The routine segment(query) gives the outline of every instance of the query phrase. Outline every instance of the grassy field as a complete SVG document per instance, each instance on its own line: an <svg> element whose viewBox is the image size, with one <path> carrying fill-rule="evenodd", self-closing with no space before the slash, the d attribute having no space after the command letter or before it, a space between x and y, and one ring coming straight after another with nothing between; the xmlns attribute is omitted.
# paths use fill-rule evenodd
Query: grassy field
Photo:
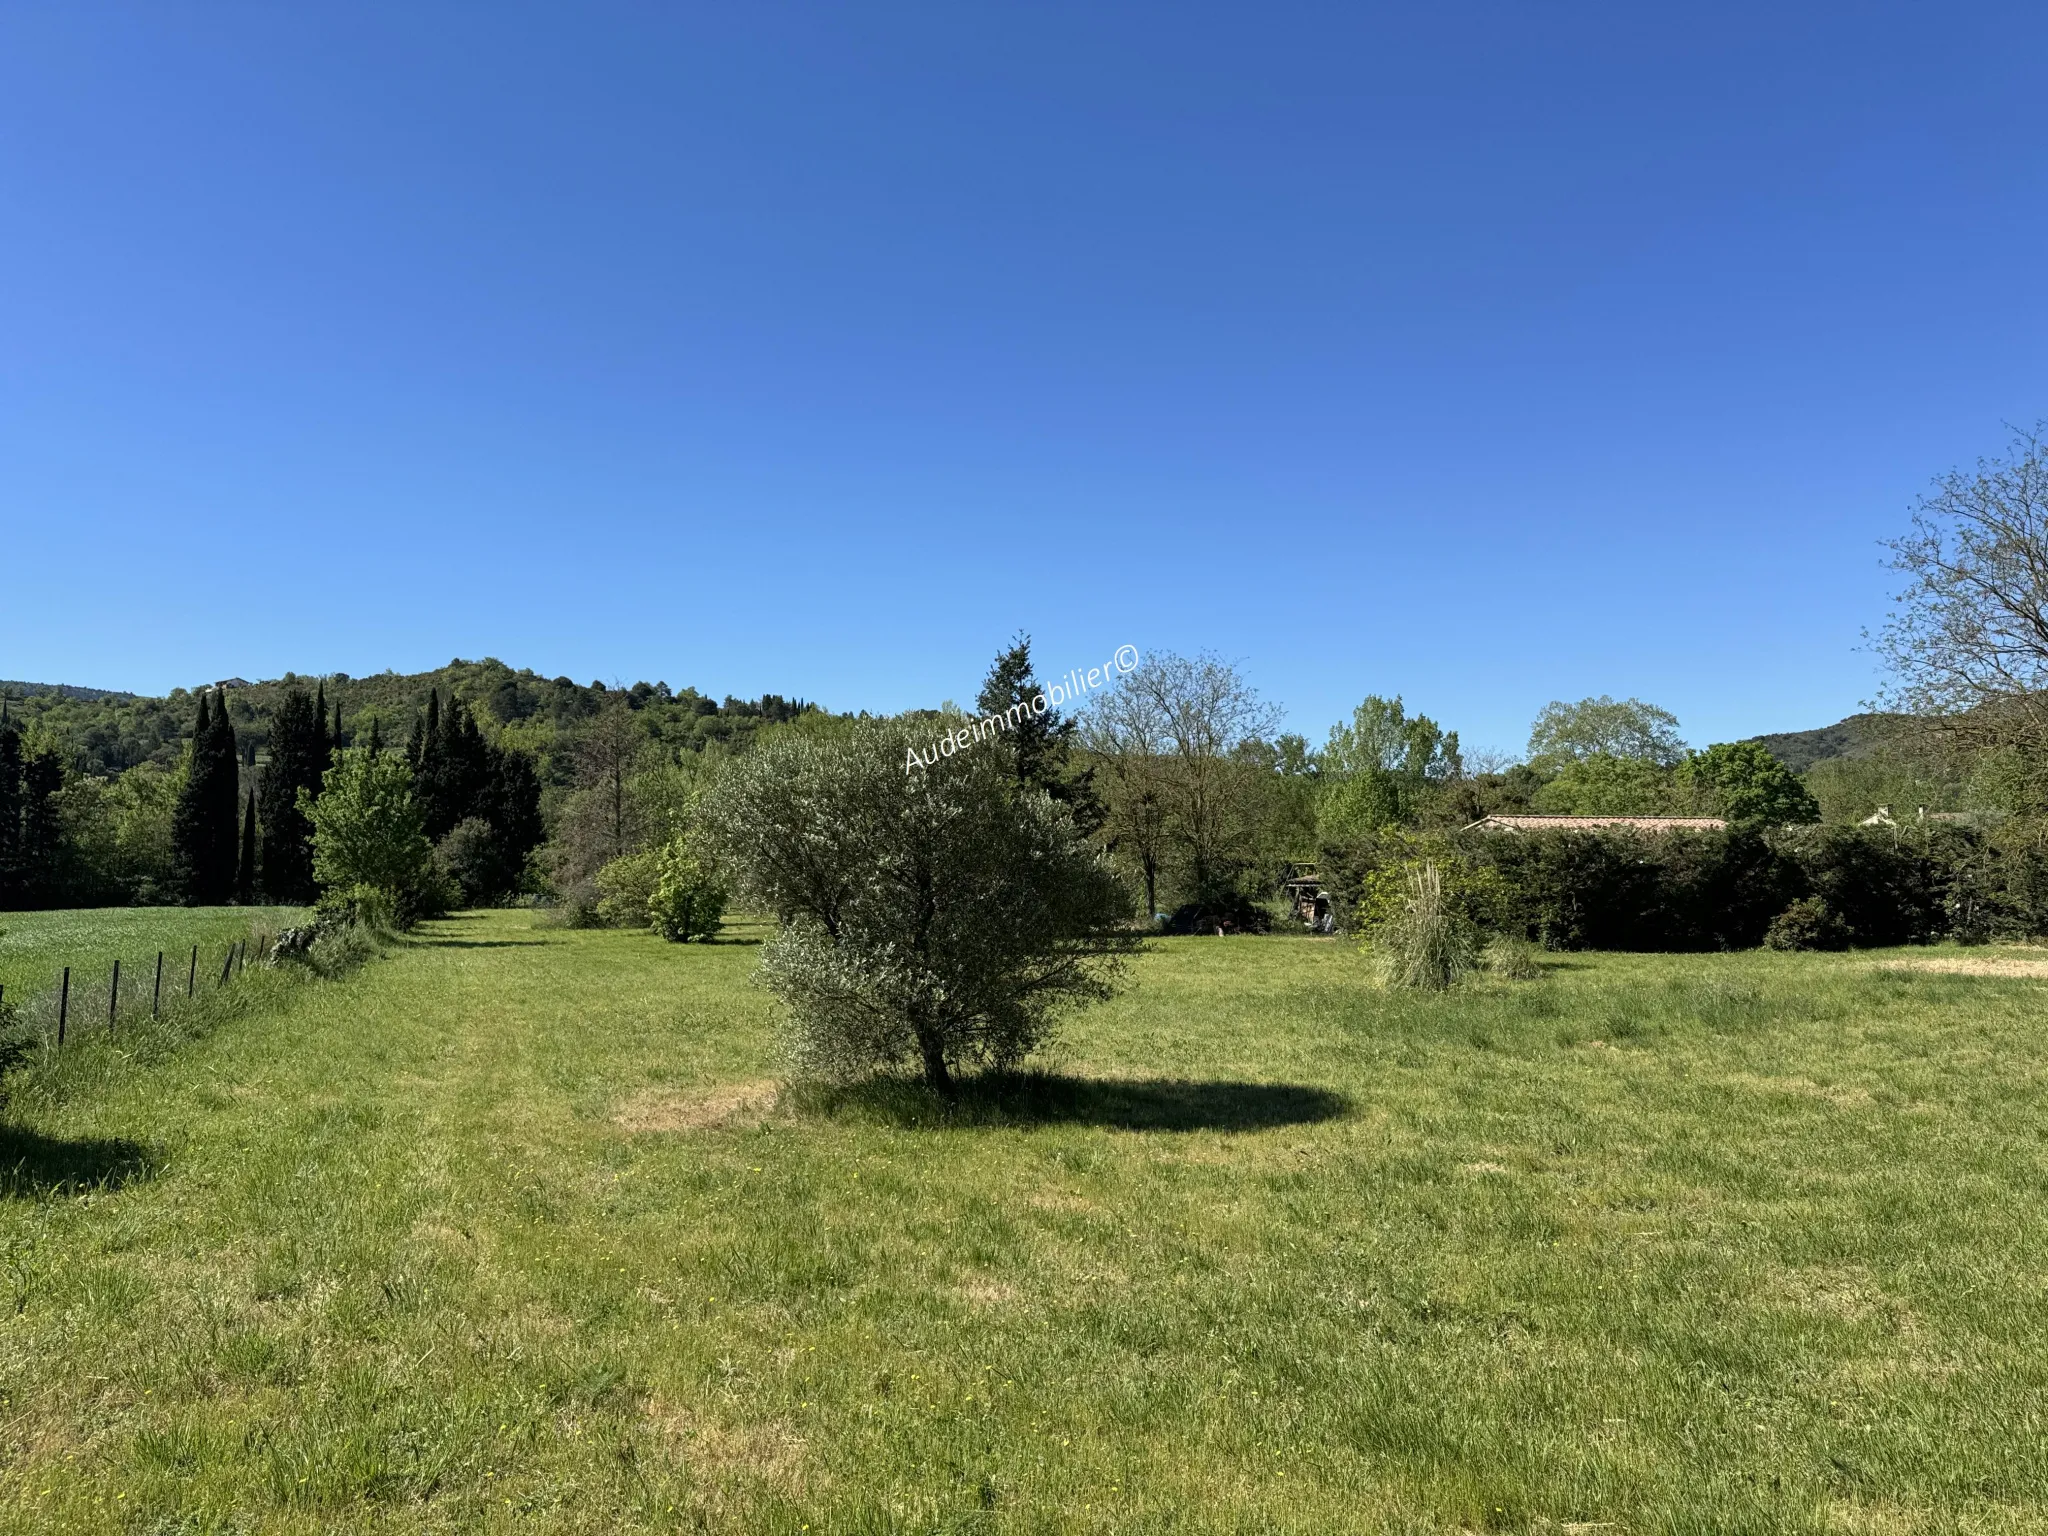
<svg viewBox="0 0 2048 1536"><path fill-rule="evenodd" d="M948 1112L915 1090L774 1097L770 1018L747 943L672 947L643 934L547 931L509 913L445 921L348 981L297 985L250 971L242 1014L167 1056L127 1061L101 1041L21 1093L0 1162L19 1161L0 1223L0 1529L127 1532L726 1530L747 1532L2048 1531L2048 963L1929 951L1889 956L1560 957L1544 981L1430 998L1379 995L1338 944L1290 939L1164 940L1139 963L1136 990L1077 1024L1056 1078ZM69 1167L113 1173L89 1193L63 1186Z"/></svg>
<svg viewBox="0 0 2048 1536"><path fill-rule="evenodd" d="M153 963L157 951L165 950L168 975L171 956L188 958L195 943L218 959L229 943L248 934L253 923L275 928L292 921L298 909L262 907L175 908L145 907L31 912L0 912L0 983L12 998L53 986L63 966L72 966L76 977L103 975L117 957L129 971Z"/></svg>

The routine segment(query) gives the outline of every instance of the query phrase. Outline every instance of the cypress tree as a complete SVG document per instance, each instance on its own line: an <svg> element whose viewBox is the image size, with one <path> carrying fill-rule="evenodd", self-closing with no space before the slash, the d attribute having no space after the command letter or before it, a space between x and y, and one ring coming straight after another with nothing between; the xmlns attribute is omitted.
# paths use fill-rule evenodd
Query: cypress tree
<svg viewBox="0 0 2048 1536"><path fill-rule="evenodd" d="M22 802L19 860L23 905L31 907L53 907L61 904L62 845L63 837L57 797L64 785L64 761L55 748L45 744L27 753L22 770Z"/></svg>
<svg viewBox="0 0 2048 1536"><path fill-rule="evenodd" d="M0 700L0 910L19 906L23 898L20 862L22 779L21 739L18 730L4 719L5 703Z"/></svg>
<svg viewBox="0 0 2048 1536"><path fill-rule="evenodd" d="M426 749L427 729L425 717L416 712L406 748L407 762L414 772L416 780L424 758ZM433 705L434 713L438 714L437 705ZM430 689L430 702L433 695Z"/></svg>
<svg viewBox="0 0 2048 1536"><path fill-rule="evenodd" d="M373 715L368 746L369 753L373 758L382 752L381 730L381 717Z"/></svg>
<svg viewBox="0 0 2048 1536"><path fill-rule="evenodd" d="M289 691L272 714L270 755L261 780L260 805L262 889L274 902L303 904L317 895L312 874L312 827L298 807L299 790L317 797L330 753L324 704L309 698L301 688Z"/></svg>
<svg viewBox="0 0 2048 1536"><path fill-rule="evenodd" d="M257 818L256 795L253 789L247 793L243 817L236 883L236 902L245 906L252 905L257 884Z"/></svg>
<svg viewBox="0 0 2048 1536"><path fill-rule="evenodd" d="M188 905L200 904L205 893L205 861L204 808L208 799L203 787L209 773L212 747L209 695L201 692L185 765L186 775L174 807L172 823L173 882L181 900Z"/></svg>
<svg viewBox="0 0 2048 1536"><path fill-rule="evenodd" d="M231 899L239 863L239 825L241 806L241 773L242 757L230 716L227 696L223 690L218 699L213 721L218 759L225 767L215 782L211 821L215 836L214 853L222 902Z"/></svg>
<svg viewBox="0 0 2048 1536"><path fill-rule="evenodd" d="M445 713L436 720L431 710L416 783L429 838L438 842L463 819L484 814L481 805L488 790L492 772L491 747L483 738L479 727L460 700L452 697Z"/></svg>
<svg viewBox="0 0 2048 1536"><path fill-rule="evenodd" d="M225 697L201 696L184 783L174 810L172 827L174 882L186 905L224 905L233 893L236 875L239 764Z"/></svg>

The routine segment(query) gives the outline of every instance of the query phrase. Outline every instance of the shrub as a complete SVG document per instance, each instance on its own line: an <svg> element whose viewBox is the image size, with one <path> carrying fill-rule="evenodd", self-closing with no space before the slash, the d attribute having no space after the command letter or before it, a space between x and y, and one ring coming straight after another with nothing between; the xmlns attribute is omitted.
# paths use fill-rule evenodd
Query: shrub
<svg viewBox="0 0 2048 1536"><path fill-rule="evenodd" d="M1763 941L1764 947L1782 951L1837 951L1849 948L1850 934L1848 927L1830 908L1823 898L1810 896L1793 901L1770 924Z"/></svg>
<svg viewBox="0 0 2048 1536"><path fill-rule="evenodd" d="M503 901L518 892L523 872L499 831L486 818L470 817L458 822L434 849L434 865L452 894L464 906L481 906Z"/></svg>
<svg viewBox="0 0 2048 1536"><path fill-rule="evenodd" d="M1428 861L1409 873L1405 898L1396 910L1372 929L1370 942L1383 984L1391 986L1443 991L1473 969L1476 962L1476 931L1470 921L1457 912L1449 898L1440 866Z"/></svg>
<svg viewBox="0 0 2048 1536"><path fill-rule="evenodd" d="M1807 889L1801 866L1756 831L1739 829L1724 833L1546 832L1517 836L1475 832L1457 843L1459 857L1492 870L1497 886L1494 926L1553 948L1680 951L1751 948L1759 943L1772 917Z"/></svg>
<svg viewBox="0 0 2048 1536"><path fill-rule="evenodd" d="M648 915L656 931L671 942L710 938L718 929L729 897L725 885L713 872L706 869L681 840L673 840L659 852L657 887L647 906Z"/></svg>
<svg viewBox="0 0 2048 1536"><path fill-rule="evenodd" d="M305 962L318 974L330 978L345 974L370 959L377 952L378 942L373 931L361 925L346 924L333 927L316 935L306 949Z"/></svg>
<svg viewBox="0 0 2048 1536"><path fill-rule="evenodd" d="M660 850L648 849L611 860L599 869L594 879L601 897L595 906L601 925L616 927L645 927L649 921L649 906L658 887L660 876Z"/></svg>
<svg viewBox="0 0 2048 1536"><path fill-rule="evenodd" d="M1543 973L1539 958L1540 950L1526 939L1507 935L1496 935L1486 943L1480 955L1480 965L1488 973L1503 980L1526 981L1540 979Z"/></svg>
<svg viewBox="0 0 2048 1536"><path fill-rule="evenodd" d="M1163 931L1180 935L1201 934L1208 935L1220 932L1267 933L1272 925L1271 913L1242 891L1226 888L1181 904L1167 918Z"/></svg>
<svg viewBox="0 0 2048 1536"><path fill-rule="evenodd" d="M1927 857L1924 840L1903 837L1889 829L1835 828L1796 834L1786 842L1805 874L1808 893L1822 898L1847 930L1850 942L1864 948L1928 942L1948 931L1943 906L1943 881L1937 863Z"/></svg>

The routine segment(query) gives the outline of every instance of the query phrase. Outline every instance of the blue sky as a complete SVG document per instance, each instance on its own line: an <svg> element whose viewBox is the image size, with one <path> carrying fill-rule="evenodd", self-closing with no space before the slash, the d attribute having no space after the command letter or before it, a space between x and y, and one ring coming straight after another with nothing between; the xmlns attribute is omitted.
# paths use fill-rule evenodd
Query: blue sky
<svg viewBox="0 0 2048 1536"><path fill-rule="evenodd" d="M2004 448L2010 424L2048 416L2048 94L2038 88L2048 15L2037 7L1412 5L80 6L49 3L0 13L0 675L158 691L227 674L415 669L488 653L541 671L888 709L966 697L1006 636L1025 627L1048 676L1128 643L1229 656L1313 738L1367 692L1400 693L1477 744L1514 748L1549 698L1635 693L1675 710L1693 742L1831 722L1874 690L1858 631L1881 621L1890 582L1878 548L1934 474Z"/></svg>

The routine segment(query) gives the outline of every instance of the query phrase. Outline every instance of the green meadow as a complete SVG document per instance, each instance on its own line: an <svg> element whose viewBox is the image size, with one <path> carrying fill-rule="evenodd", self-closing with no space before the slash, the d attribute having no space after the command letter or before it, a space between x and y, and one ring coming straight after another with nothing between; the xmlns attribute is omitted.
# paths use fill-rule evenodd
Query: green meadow
<svg viewBox="0 0 2048 1536"><path fill-rule="evenodd" d="M1550 957L1544 979L1420 997L1374 991L1358 953L1334 941L1241 938L1156 941L1121 1001L1078 1018L1045 1075L944 1103L909 1085L779 1091L769 1000L748 981L761 929L729 925L727 943L672 947L645 933L542 929L520 912L436 922L344 981L293 980L252 967L210 1025L97 1038L19 1081L0 1141L0 1530L128 1533L402 1531L1067 1532L1998 1532L2048 1529L2048 960L2024 951Z"/></svg>

